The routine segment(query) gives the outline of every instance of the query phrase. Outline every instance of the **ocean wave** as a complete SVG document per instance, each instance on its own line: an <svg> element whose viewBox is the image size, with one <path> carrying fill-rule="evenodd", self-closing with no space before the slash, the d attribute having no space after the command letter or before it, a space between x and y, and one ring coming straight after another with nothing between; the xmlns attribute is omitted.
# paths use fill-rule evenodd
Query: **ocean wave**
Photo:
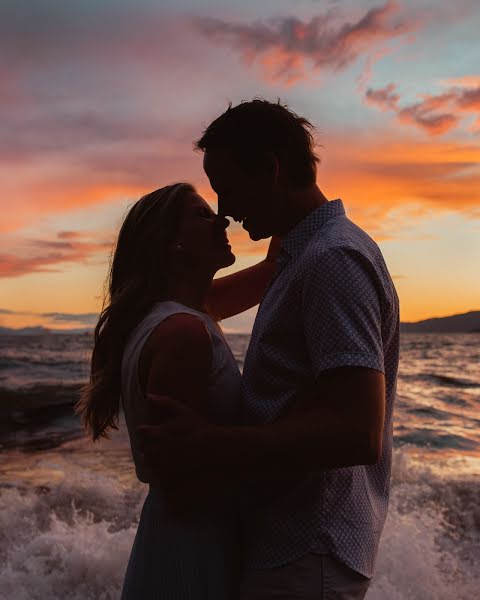
<svg viewBox="0 0 480 600"><path fill-rule="evenodd" d="M81 386L79 383L74 384L72 383L65 384L57 383L52 384L32 385L16 389L6 388L0 388L0 421L10 419L14 419L21 416L33 418L39 414L45 414L45 409L66 406L71 406L78 400Z"/></svg>
<svg viewBox="0 0 480 600"><path fill-rule="evenodd" d="M460 395L456 394L455 395L442 393L440 396L441 400L446 403L454 406L463 407L465 408L469 406L470 402L466 399L458 396Z"/></svg>
<svg viewBox="0 0 480 600"><path fill-rule="evenodd" d="M434 372L420 373L412 373L402 369L399 374L399 382L418 383L424 383L435 384L442 387L473 388L480 388L480 384L475 380L448 375L440 374ZM406 367L400 363L401 367Z"/></svg>
<svg viewBox="0 0 480 600"><path fill-rule="evenodd" d="M432 406L422 406L418 407L405 408L408 413L418 416L426 417L442 421L450 419L452 415L452 413L448 411L442 410Z"/></svg>
<svg viewBox="0 0 480 600"><path fill-rule="evenodd" d="M53 382L49 384L39 384L27 385L17 389L5 388L0 388L0 402L4 402L11 398L15 398L16 402L29 402L39 407L51 404L56 404L61 399L71 399L78 395L82 382L72 383Z"/></svg>
<svg viewBox="0 0 480 600"><path fill-rule="evenodd" d="M472 440L465 436L448 433L443 433L437 429L432 429L422 428L418 426L411 430L408 430L404 427L398 427L395 433L394 441L396 445L413 445L422 448L445 450L457 450L472 451L477 450L479 446L478 442ZM401 429L406 433L400 433Z"/></svg>
<svg viewBox="0 0 480 600"><path fill-rule="evenodd" d="M480 386L478 382L473 381L452 376L443 375L435 374L429 374L428 377L432 380L442 385L449 386L464 388L479 388Z"/></svg>
<svg viewBox="0 0 480 600"><path fill-rule="evenodd" d="M100 486L97 478L83 473L76 480L56 487L41 486L32 490L2 489L0 496L1 515L0 520L0 598L20 600L80 600L99 599L108 600L118 598L123 576L135 533L141 502L142 491L133 494L124 493L106 481Z"/></svg>
<svg viewBox="0 0 480 600"><path fill-rule="evenodd" d="M12 482L0 488L0 598L22 600L58 599L78 600L118 598L146 490L138 481L113 477L114 463L101 474L77 463L72 452L71 467L62 482L32 486ZM480 572L480 507L478 503L480 481L478 477L437 473L426 465L413 462L405 449L395 451L390 508L378 554L376 572L366 600L470 600L477 595ZM37 470L59 468L57 459L53 455L37 464Z"/></svg>
<svg viewBox="0 0 480 600"><path fill-rule="evenodd" d="M413 462L405 448L395 451L393 467L390 507L378 554L376 574L366 598L372 600L468 600L477 597L480 574L480 507L478 500L480 493L480 477L470 475L462 475L461 464L456 475L434 472L433 464Z"/></svg>
<svg viewBox="0 0 480 600"><path fill-rule="evenodd" d="M44 353L37 355L19 355L16 353L11 356L0 356L0 368L5 369L22 368L32 369L36 367L61 368L71 368L88 370L88 363L83 357L79 357L74 354L65 352L64 353L56 352L49 355Z"/></svg>

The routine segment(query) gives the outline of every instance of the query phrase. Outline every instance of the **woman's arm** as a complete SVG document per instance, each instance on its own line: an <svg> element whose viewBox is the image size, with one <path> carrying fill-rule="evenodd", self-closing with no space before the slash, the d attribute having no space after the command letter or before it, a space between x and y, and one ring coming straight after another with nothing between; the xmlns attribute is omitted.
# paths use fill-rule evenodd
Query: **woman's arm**
<svg viewBox="0 0 480 600"><path fill-rule="evenodd" d="M148 423L152 424L166 417L155 411L155 403L148 399L148 395L169 395L188 405L197 412L205 414L207 403L207 390L210 378L212 355L210 335L204 323L198 318L189 314L175 314L164 321L156 328L145 345L140 358L139 372L141 382L149 403L147 414ZM191 512L195 506L205 505L213 483L203 473L193 472L173 473L155 473L155 480L151 482L160 488L172 515L180 516ZM173 433L178 436L181 432Z"/></svg>
<svg viewBox="0 0 480 600"><path fill-rule="evenodd" d="M163 321L154 331L145 345L140 358L140 376L146 395L169 395L190 406L200 412L204 412L211 365L212 355L210 335L202 320L190 314L175 314Z"/></svg>
<svg viewBox="0 0 480 600"><path fill-rule="evenodd" d="M271 239L266 258L258 264L229 275L213 280L211 289L208 299L208 307L215 319L220 320L236 315L258 304L276 268L276 261L280 248L280 238L275 236Z"/></svg>

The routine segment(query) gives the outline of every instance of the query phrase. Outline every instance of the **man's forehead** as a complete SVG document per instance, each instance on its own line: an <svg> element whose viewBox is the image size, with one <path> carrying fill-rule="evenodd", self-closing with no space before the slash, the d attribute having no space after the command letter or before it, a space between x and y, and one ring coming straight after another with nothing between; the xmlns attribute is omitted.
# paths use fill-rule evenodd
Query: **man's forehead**
<svg viewBox="0 0 480 600"><path fill-rule="evenodd" d="M205 151L203 162L204 169L210 179L218 180L223 178L233 171L235 165L227 152L216 150Z"/></svg>

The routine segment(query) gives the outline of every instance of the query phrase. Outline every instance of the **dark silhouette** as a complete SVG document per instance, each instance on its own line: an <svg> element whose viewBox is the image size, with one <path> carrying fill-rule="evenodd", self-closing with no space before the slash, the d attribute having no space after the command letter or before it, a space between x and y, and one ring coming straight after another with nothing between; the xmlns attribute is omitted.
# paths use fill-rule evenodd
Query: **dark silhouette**
<svg viewBox="0 0 480 600"><path fill-rule="evenodd" d="M146 464L133 431L144 420L153 422L160 417L148 403L147 394L169 393L193 409L195 414L218 424L237 423L241 381L238 366L215 321L241 312L258 303L274 270L277 244L272 242L266 259L253 267L213 281L214 273L236 261L226 237L227 218L216 215L190 184L179 183L159 189L141 198L129 211L121 228L112 258L105 304L95 331L90 381L77 408L93 440L107 435L109 429L117 427L120 398L124 409L137 476L150 486L126 574L122 598L179 597L182 593L223 600L232 597L238 587L239 537L236 529L237 511L233 510L235 494L227 479L190 471L187 477L173 473L157 475Z"/></svg>
<svg viewBox="0 0 480 600"><path fill-rule="evenodd" d="M363 598L368 587L387 508L392 444L392 418L398 361L398 297L378 247L363 231L346 218L341 200L328 201L316 183L316 161L310 123L282 105L258 99L230 108L209 126L195 146L204 152L204 168L218 197L219 214L241 221L253 241L275 235L282 239L278 268L261 303L243 370L242 425L212 424L159 384L159 397L150 399L157 414L156 421L137 429L148 466L159 479L175 474L228 472L240 476L253 475L242 496L244 547L241 599L320 596L322 590L339 598Z"/></svg>

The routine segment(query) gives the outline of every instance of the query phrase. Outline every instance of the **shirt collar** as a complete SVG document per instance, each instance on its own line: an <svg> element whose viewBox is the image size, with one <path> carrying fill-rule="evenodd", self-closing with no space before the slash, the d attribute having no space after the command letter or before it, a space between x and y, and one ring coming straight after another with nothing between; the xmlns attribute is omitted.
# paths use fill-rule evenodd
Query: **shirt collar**
<svg viewBox="0 0 480 600"><path fill-rule="evenodd" d="M290 257L294 258L300 255L307 242L326 222L335 217L345 215L343 203L339 198L328 202L322 205L313 211L303 219L291 230L287 234L282 240L281 247Z"/></svg>

